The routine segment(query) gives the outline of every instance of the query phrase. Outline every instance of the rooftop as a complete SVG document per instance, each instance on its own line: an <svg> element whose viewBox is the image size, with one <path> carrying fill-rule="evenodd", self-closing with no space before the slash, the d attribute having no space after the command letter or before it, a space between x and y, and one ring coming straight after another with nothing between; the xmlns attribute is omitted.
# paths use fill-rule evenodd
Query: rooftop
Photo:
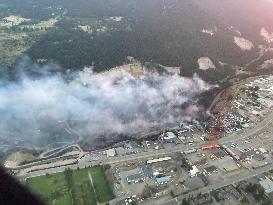
<svg viewBox="0 0 273 205"><path fill-rule="evenodd" d="M149 165L145 165L141 167L141 171L145 177L149 178L153 177L153 170L151 166Z"/></svg>
<svg viewBox="0 0 273 205"><path fill-rule="evenodd" d="M165 183L169 181L170 181L171 177L169 176L162 176L164 177L160 177L156 178L157 183Z"/></svg>
<svg viewBox="0 0 273 205"><path fill-rule="evenodd" d="M106 150L106 153L107 157L111 157L115 156L116 152L114 148Z"/></svg>
<svg viewBox="0 0 273 205"><path fill-rule="evenodd" d="M172 132L168 132L166 133L167 137L164 138L166 139L171 139L176 138L176 135Z"/></svg>
<svg viewBox="0 0 273 205"><path fill-rule="evenodd" d="M213 165L211 166L209 166L203 169L207 172L210 173L211 173L217 170L217 167Z"/></svg>
<svg viewBox="0 0 273 205"><path fill-rule="evenodd" d="M145 179L144 180L144 175L142 173L138 173L136 174L135 174L127 176L127 182L138 182L142 180L144 181Z"/></svg>
<svg viewBox="0 0 273 205"><path fill-rule="evenodd" d="M148 160L147 163L148 164L159 162L167 161L173 159L170 157L165 157L156 159Z"/></svg>
<svg viewBox="0 0 273 205"><path fill-rule="evenodd" d="M263 178L265 179L261 179L259 183L260 183L260 184L264 189L266 194L268 194L273 193L273 181L267 177Z"/></svg>

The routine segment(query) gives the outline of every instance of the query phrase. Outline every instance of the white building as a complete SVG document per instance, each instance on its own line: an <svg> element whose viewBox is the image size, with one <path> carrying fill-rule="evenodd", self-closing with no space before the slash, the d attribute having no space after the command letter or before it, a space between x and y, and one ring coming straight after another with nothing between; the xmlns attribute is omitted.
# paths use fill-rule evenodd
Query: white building
<svg viewBox="0 0 273 205"><path fill-rule="evenodd" d="M192 177L196 176L199 172L198 168L194 165L193 167L192 165L192 170L190 170L190 176Z"/></svg>
<svg viewBox="0 0 273 205"><path fill-rule="evenodd" d="M114 148L110 149L109 149L105 151L108 158L109 157L114 157L116 154L116 152Z"/></svg>

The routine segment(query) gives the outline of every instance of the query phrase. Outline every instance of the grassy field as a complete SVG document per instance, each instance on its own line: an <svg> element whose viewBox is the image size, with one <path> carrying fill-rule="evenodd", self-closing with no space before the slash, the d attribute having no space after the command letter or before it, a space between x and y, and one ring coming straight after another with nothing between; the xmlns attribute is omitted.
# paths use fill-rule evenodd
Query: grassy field
<svg viewBox="0 0 273 205"><path fill-rule="evenodd" d="M44 201L51 205L95 205L99 202L105 202L111 200L113 196L112 192L109 186L103 171L102 167L94 167L92 168L87 168L68 172L58 173L46 176L41 176L29 179L28 183L33 192L38 194ZM90 176L92 180L91 184Z"/></svg>
<svg viewBox="0 0 273 205"><path fill-rule="evenodd" d="M64 173L57 173L55 174L46 176L42 176L33 178L31 178L28 182L32 190L36 193L45 201L52 205L72 205L71 195L70 195L68 187L66 182Z"/></svg>
<svg viewBox="0 0 273 205"><path fill-rule="evenodd" d="M108 184L107 180L103 171L102 167L96 167L92 169L91 168L91 173L97 197L99 202L105 202L110 200L114 197L113 196L112 192Z"/></svg>

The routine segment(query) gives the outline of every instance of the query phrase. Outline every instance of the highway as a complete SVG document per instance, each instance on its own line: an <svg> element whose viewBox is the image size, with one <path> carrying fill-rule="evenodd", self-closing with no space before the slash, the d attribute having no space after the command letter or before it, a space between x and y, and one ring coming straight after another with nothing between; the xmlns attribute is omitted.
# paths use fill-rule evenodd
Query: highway
<svg viewBox="0 0 273 205"><path fill-rule="evenodd" d="M236 133L230 135L220 139L219 142L222 144L233 141L243 140L244 139L252 136L258 133L264 129L268 126L273 122L273 112L270 113L270 114L265 117L265 119L264 119L260 122L254 127L249 129L246 129L245 133L239 135Z"/></svg>
<svg viewBox="0 0 273 205"><path fill-rule="evenodd" d="M103 159L93 160L91 161L87 158L79 162L78 164L59 167L36 171L29 173L19 173L18 177L21 179L25 179L31 177L39 176L53 173L61 172L68 168L73 169L81 168L98 165L115 164L115 163L126 162L136 160L141 160L149 158L155 158L166 155L175 153L180 152L191 149L200 149L203 143L199 143L194 145L185 145L181 144L168 148L143 152L138 153L124 156L117 156ZM255 127L248 130L245 133L241 134L236 133L225 137L220 139L219 142L222 144L224 144L232 141L233 142L239 141L254 135L266 128L273 120L273 111L265 119L258 123Z"/></svg>

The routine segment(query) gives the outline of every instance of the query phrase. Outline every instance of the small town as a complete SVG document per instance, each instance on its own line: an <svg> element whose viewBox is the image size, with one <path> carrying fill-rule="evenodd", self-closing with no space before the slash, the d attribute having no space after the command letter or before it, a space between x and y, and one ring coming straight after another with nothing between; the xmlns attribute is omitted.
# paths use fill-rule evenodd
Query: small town
<svg viewBox="0 0 273 205"><path fill-rule="evenodd" d="M273 103L273 76L263 76L250 78L231 87L220 93L221 97L212 108L213 117L209 123L201 123L195 121L183 124L178 128L168 129L150 133L144 136L115 144L111 147L88 152L84 151L77 143L49 150L41 154L39 158L27 163L19 163L15 161L21 157L14 155L6 160L5 167L23 183L29 183L32 179L64 172L68 170L78 170L96 167L102 167L103 175L113 195L105 201L100 202L116 205L137 203L142 204L194 204L198 205L207 204L239 204L250 203L254 201L258 204L270 204L273 194L272 146L273 142L273 114L271 110Z"/></svg>

